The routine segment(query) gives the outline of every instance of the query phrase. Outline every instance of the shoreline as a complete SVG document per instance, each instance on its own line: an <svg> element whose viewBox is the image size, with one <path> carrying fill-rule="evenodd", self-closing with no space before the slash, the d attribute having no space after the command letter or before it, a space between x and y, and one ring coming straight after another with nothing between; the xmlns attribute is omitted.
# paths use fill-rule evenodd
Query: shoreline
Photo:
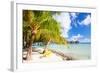
<svg viewBox="0 0 100 73"><path fill-rule="evenodd" d="M68 60L66 61L71 60L76 60L76 58L71 54L65 54L61 52L58 52L54 50L49 49L52 51L52 52L62 57L64 61L65 60Z"/></svg>
<svg viewBox="0 0 100 73"><path fill-rule="evenodd" d="M46 57L40 58L43 54L40 53L41 50L37 50L39 51L35 50L33 51L32 54L32 60L28 61L29 60L24 60L24 59L26 56L27 51L23 51L23 63L27 63L27 62L31 63L42 62L59 62L72 60L76 60L77 59L72 56L73 55L67 54L65 54L61 52L58 52L54 50L49 49L52 53L53 54L49 57Z"/></svg>

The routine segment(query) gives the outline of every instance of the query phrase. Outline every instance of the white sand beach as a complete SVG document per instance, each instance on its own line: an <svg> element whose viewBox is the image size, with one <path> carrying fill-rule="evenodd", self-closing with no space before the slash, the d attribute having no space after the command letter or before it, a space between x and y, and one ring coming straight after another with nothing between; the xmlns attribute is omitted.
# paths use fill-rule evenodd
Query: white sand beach
<svg viewBox="0 0 100 73"><path fill-rule="evenodd" d="M26 61L28 60L23 60L23 63L28 63L26 62L31 63L42 62L40 63L45 62L58 62L63 61L62 57L57 55L54 53L52 53L52 55L48 57L43 57L41 59L41 56L44 56L43 55L37 52L33 52L32 55L32 60ZM25 53L26 53L25 51L23 56L25 57Z"/></svg>

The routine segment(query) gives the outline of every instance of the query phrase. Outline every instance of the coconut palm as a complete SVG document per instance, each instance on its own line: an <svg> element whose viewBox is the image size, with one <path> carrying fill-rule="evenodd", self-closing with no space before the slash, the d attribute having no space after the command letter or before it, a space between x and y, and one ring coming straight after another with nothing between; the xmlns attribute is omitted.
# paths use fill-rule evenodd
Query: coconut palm
<svg viewBox="0 0 100 73"><path fill-rule="evenodd" d="M53 15L57 12L53 13L55 12L45 11L36 11L28 10L24 10L23 13L23 48L27 48L27 53L28 51L27 55L27 59L30 59L31 58L32 50L32 44L33 42L37 42L40 41L49 44L47 43L51 41L53 42L61 44L66 44L66 40L62 37L59 35L61 35L60 30L60 25L53 17Z"/></svg>

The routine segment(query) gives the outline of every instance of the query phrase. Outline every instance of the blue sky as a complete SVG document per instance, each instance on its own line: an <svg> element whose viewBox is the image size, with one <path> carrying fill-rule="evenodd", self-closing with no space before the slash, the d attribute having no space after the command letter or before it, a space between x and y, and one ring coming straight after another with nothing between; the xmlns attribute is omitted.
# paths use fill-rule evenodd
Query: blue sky
<svg viewBox="0 0 100 73"><path fill-rule="evenodd" d="M65 37L66 39L67 37L67 40L71 41L69 40L71 40L75 41L73 40L77 40L81 42L90 42L91 36L91 13L84 13L80 12L82 13L78 12L62 12L59 14L54 15L54 18L60 23L61 27L61 36Z"/></svg>

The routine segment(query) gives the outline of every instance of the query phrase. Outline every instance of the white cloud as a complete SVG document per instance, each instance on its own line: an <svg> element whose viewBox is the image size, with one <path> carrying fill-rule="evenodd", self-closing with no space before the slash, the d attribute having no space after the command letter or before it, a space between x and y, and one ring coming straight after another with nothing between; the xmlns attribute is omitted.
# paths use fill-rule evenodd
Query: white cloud
<svg viewBox="0 0 100 73"><path fill-rule="evenodd" d="M71 21L76 28L77 26L77 22L76 18L78 17L78 13L74 12L72 12L70 13L71 19Z"/></svg>
<svg viewBox="0 0 100 73"><path fill-rule="evenodd" d="M90 24L91 22L91 17L92 16L88 15L87 16L83 21L79 22L77 22L81 25L86 25L86 26Z"/></svg>
<svg viewBox="0 0 100 73"><path fill-rule="evenodd" d="M69 39L67 40L70 41L78 41L82 43L91 42L91 39L89 38L84 37L83 35L78 34L73 36Z"/></svg>
<svg viewBox="0 0 100 73"><path fill-rule="evenodd" d="M68 37L68 32L71 28L70 22L71 24L71 22L69 13L68 13L62 12L64 13L54 15L54 19L56 19L61 25L61 29L62 27L61 32L62 33L61 36L66 37Z"/></svg>
<svg viewBox="0 0 100 73"><path fill-rule="evenodd" d="M71 37L70 40L71 41L75 41L79 40L83 38L83 36L79 34L76 35Z"/></svg>
<svg viewBox="0 0 100 73"><path fill-rule="evenodd" d="M73 21L76 17L77 19L77 14L73 12L71 13L70 14L72 18Z"/></svg>
<svg viewBox="0 0 100 73"><path fill-rule="evenodd" d="M89 38L85 38L81 40L79 41L83 43L87 42L91 42L91 39Z"/></svg>

